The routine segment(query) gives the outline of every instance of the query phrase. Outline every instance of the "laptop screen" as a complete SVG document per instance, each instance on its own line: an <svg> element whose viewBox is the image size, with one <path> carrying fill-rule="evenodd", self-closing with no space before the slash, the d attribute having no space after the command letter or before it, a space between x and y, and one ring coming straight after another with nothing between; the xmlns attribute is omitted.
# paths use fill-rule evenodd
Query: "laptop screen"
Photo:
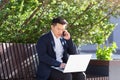
<svg viewBox="0 0 120 80"><path fill-rule="evenodd" d="M81 54L79 55L70 55L67 63L63 72L65 73L74 72L81 72L86 71L88 65L91 58L92 54Z"/></svg>

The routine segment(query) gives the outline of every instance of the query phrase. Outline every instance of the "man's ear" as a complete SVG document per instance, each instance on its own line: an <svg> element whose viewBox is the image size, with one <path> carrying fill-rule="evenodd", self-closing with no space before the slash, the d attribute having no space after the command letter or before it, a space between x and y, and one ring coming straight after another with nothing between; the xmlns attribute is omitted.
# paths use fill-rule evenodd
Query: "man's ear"
<svg viewBox="0 0 120 80"><path fill-rule="evenodd" d="M53 25L51 25L51 29L52 29L56 26Z"/></svg>
<svg viewBox="0 0 120 80"><path fill-rule="evenodd" d="M51 25L51 30L53 27L53 25Z"/></svg>

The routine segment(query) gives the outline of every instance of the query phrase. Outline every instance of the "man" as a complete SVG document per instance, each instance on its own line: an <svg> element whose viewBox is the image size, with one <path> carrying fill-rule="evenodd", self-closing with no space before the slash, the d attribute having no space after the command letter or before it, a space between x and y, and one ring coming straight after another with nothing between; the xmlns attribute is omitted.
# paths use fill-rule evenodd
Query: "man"
<svg viewBox="0 0 120 80"><path fill-rule="evenodd" d="M37 73L37 80L85 80L85 74L83 72L71 73L63 73L59 71L52 68L50 67L52 66L61 67L59 68L64 68L66 64L68 58L68 54L76 54L76 49L74 45L70 36L70 34L66 29L67 24L68 24L66 20L60 17L56 17L58 18L54 18L51 23L51 31L41 36L37 43L36 47L38 55L39 61L39 63Z"/></svg>

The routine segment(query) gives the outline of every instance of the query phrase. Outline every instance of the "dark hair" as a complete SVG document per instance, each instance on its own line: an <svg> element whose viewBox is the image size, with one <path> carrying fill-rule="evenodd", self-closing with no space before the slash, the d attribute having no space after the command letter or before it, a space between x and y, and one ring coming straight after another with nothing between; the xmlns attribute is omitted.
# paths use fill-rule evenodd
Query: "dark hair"
<svg viewBox="0 0 120 80"><path fill-rule="evenodd" d="M65 20L65 19L61 17L56 17L58 18L53 18L53 21L52 19L51 25L55 25L54 26L58 23L64 25L69 23Z"/></svg>

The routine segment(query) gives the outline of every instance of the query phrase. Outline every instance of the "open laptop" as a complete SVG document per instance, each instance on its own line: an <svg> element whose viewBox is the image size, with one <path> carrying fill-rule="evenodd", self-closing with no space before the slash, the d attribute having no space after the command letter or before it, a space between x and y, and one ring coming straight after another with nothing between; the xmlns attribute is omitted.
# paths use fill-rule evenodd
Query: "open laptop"
<svg viewBox="0 0 120 80"><path fill-rule="evenodd" d="M52 68L56 69L63 72L64 73L78 72L82 72L86 71L88 65L91 58L92 54L82 54L78 55L70 55L68 60L64 69L60 68L61 67L56 67L52 66Z"/></svg>

